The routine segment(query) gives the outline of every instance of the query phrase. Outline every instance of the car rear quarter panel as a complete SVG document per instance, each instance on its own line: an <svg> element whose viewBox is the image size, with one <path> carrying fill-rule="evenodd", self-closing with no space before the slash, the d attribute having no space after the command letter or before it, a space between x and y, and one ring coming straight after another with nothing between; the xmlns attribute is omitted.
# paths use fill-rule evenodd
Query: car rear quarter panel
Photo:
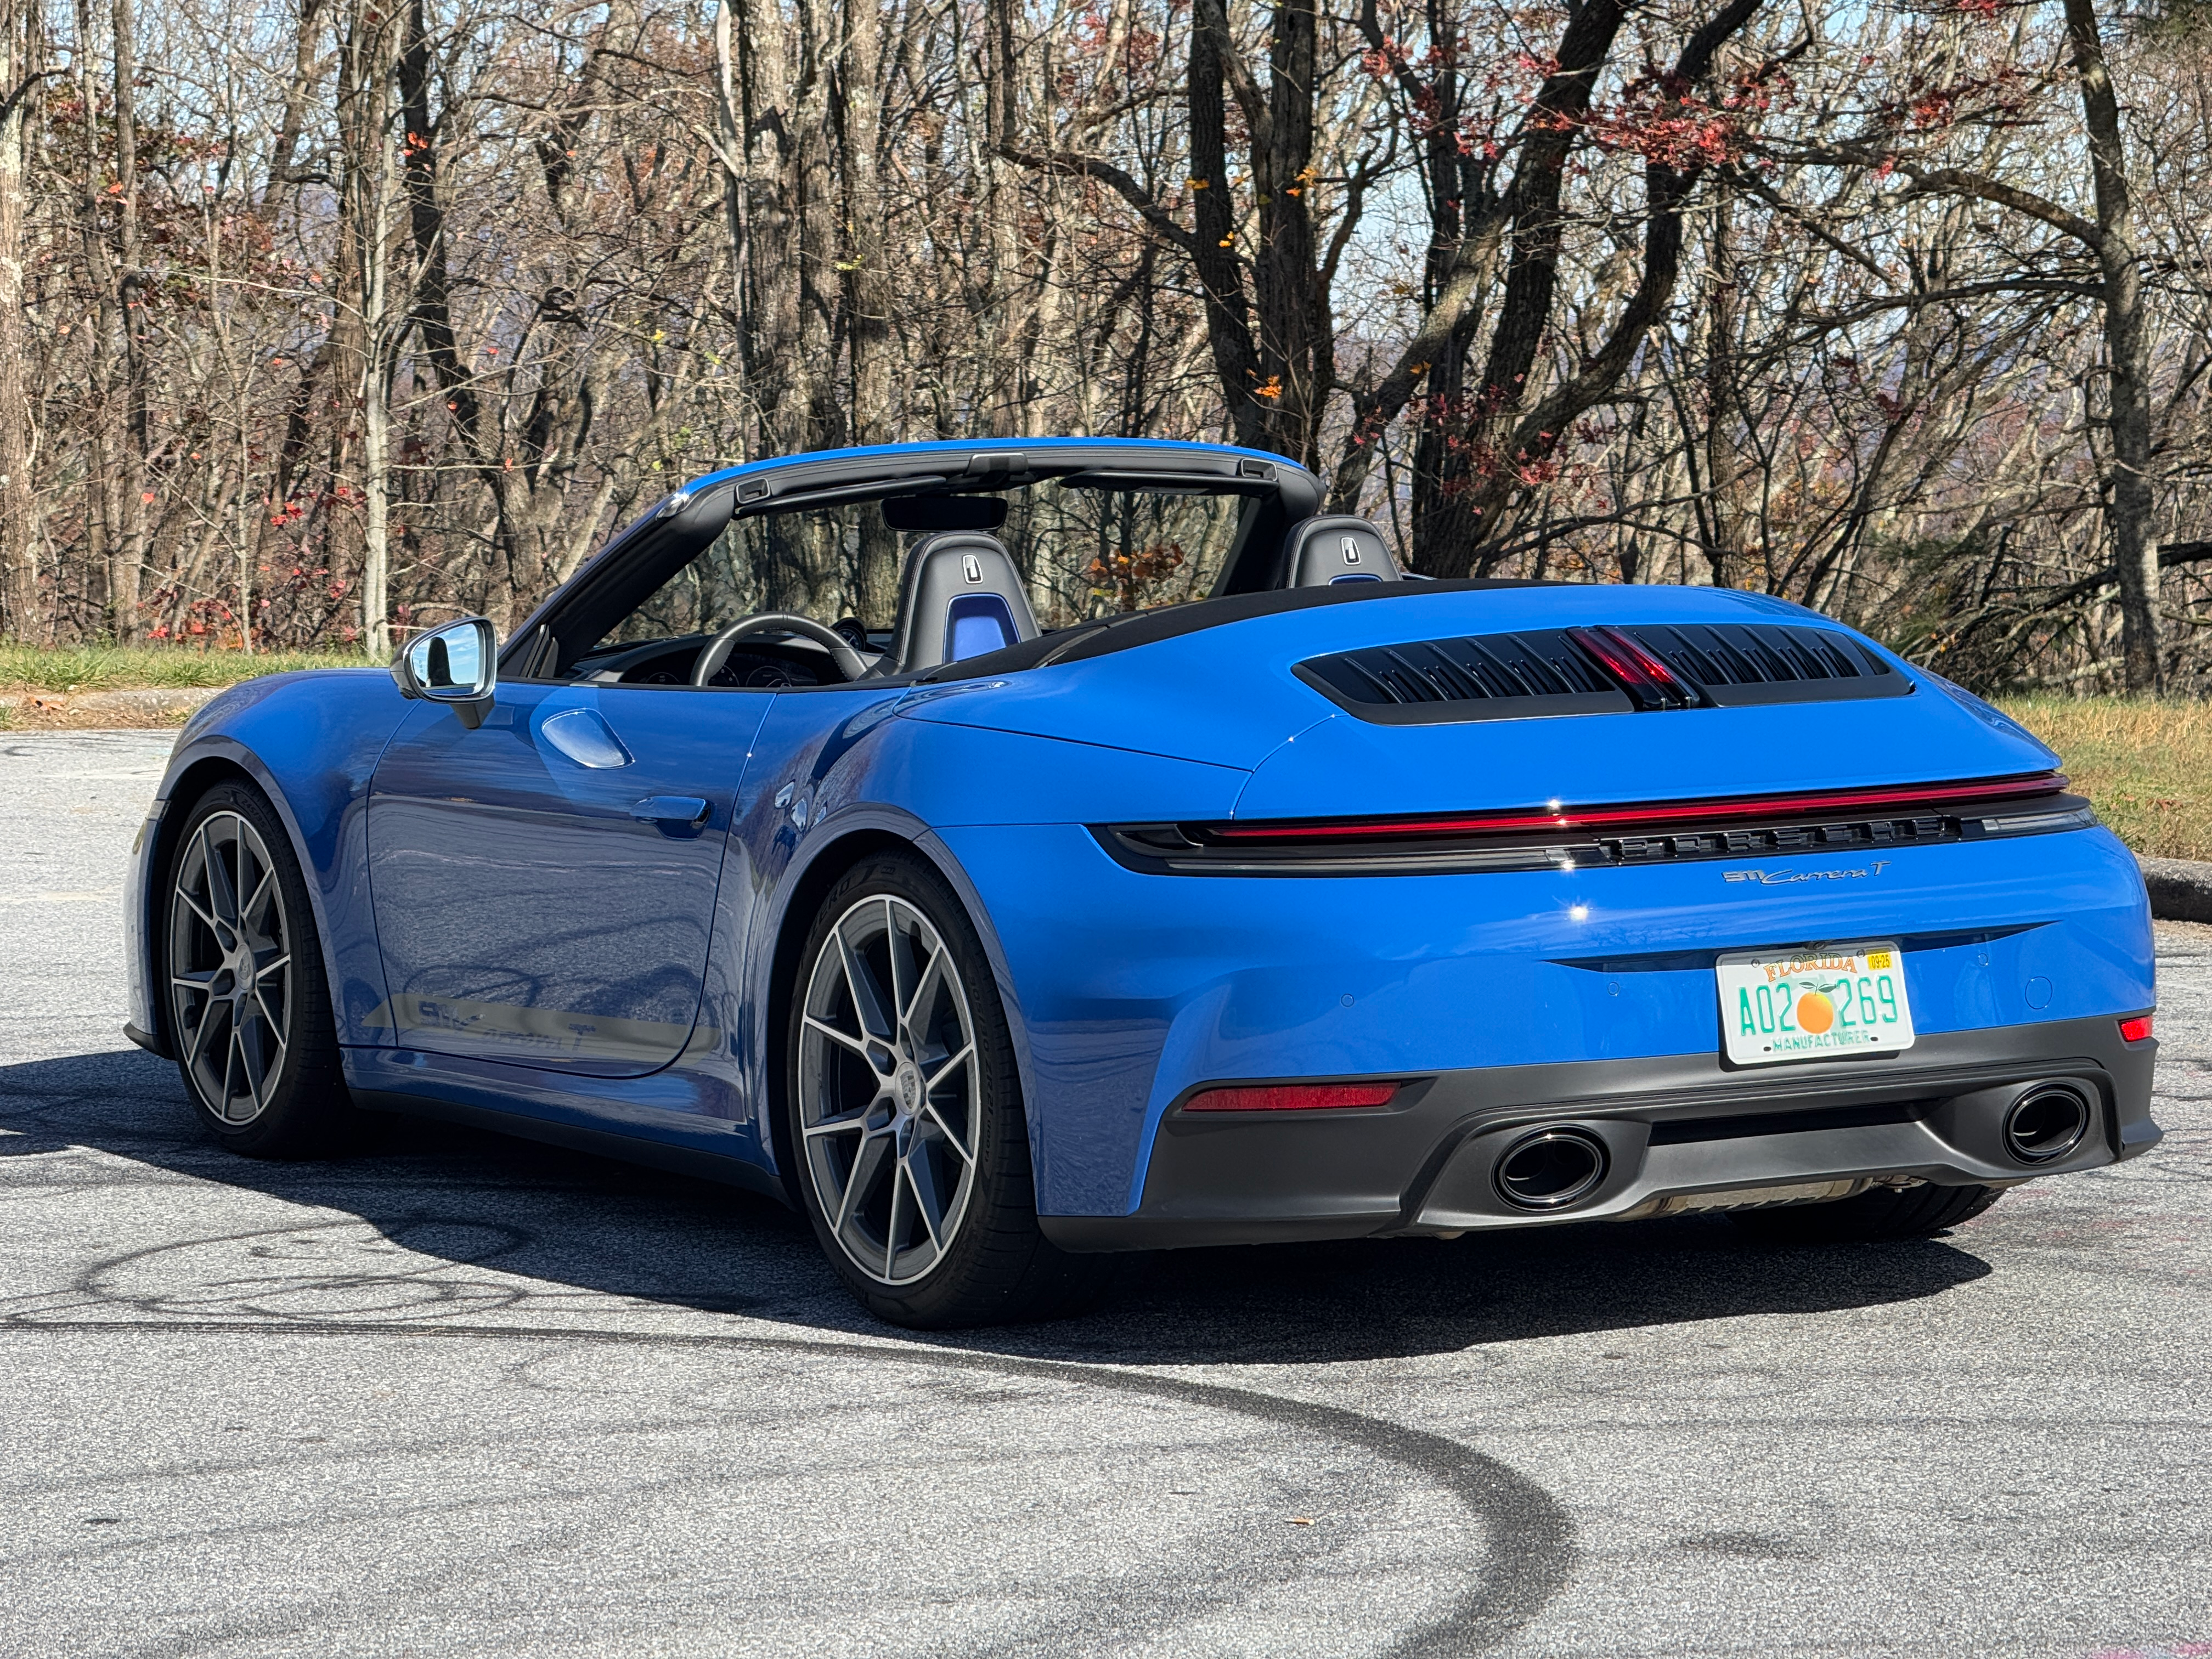
<svg viewBox="0 0 2212 1659"><path fill-rule="evenodd" d="M764 1157L774 1148L774 1126L765 1120L769 1103L779 1098L779 975L792 972L791 947L811 922L823 888L863 847L902 841L936 863L968 903L1001 985L1031 1117L1033 1144L1042 1144L1043 1089L1024 1023L1024 1005L999 935L996 902L936 832L950 823L1064 826L1135 810L1167 817L1225 813L1248 777L1246 772L1113 748L893 716L894 704L854 690L781 696L755 740L721 900L726 912L717 941L744 939L742 972L710 968L709 991L731 1014L725 1028L739 1034L724 1060L744 1082Z"/></svg>

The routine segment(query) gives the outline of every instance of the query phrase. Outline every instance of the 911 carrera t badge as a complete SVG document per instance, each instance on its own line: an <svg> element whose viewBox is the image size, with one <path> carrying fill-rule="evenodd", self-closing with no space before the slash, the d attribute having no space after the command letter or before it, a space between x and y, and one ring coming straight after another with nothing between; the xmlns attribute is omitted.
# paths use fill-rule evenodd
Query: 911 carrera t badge
<svg viewBox="0 0 2212 1659"><path fill-rule="evenodd" d="M1725 881L1732 883L1752 883L1762 885L1776 885L1807 882L1860 879L1879 875L1890 860L1878 860L1869 866L1842 869L1786 871L1756 869L1729 870L1723 872Z"/></svg>

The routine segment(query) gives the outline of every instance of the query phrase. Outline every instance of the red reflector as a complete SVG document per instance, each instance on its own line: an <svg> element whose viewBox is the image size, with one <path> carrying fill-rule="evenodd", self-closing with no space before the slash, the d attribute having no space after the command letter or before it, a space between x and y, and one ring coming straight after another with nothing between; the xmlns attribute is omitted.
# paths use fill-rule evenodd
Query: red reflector
<svg viewBox="0 0 2212 1659"><path fill-rule="evenodd" d="M1356 1084L1285 1085L1207 1090L1192 1097L1184 1107L1185 1111L1264 1111L1379 1107L1389 1104L1396 1093L1396 1084Z"/></svg>
<svg viewBox="0 0 2212 1659"><path fill-rule="evenodd" d="M2154 1033L2154 1015L2147 1014L2142 1016L2121 1020L2118 1024L2121 1036L2124 1041L2132 1043L2150 1040Z"/></svg>

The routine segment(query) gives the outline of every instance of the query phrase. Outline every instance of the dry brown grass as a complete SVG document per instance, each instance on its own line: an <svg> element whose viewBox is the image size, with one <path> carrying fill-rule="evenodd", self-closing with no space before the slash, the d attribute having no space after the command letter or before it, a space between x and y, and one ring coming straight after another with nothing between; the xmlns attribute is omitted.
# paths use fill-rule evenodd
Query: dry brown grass
<svg viewBox="0 0 2212 1659"><path fill-rule="evenodd" d="M2034 696L2003 700L2001 706L2060 753L2076 788L2093 800L2104 821L2136 852L2151 856L2212 860L2212 702Z"/></svg>

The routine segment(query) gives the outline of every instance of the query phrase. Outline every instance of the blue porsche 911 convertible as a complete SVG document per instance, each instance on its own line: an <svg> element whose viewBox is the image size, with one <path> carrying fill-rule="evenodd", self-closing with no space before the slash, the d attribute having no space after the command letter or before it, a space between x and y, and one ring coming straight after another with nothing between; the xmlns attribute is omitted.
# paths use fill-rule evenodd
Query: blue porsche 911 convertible
<svg viewBox="0 0 2212 1659"><path fill-rule="evenodd" d="M275 675L219 696L185 727L137 846L129 909L135 1042L176 1061L210 1132L247 1156L299 1156L331 1147L357 1109L428 1113L726 1179L800 1206L843 1279L882 1318L927 1328L1036 1318L1097 1293L1118 1251L1501 1229L1724 1210L1771 1239L1905 1238L1957 1224L2022 1181L2129 1159L2151 1147L2153 942L2139 872L2037 739L1990 706L1812 611L1747 592L1408 578L1370 523L1322 514L1318 480L1279 457L1210 446L1087 439L904 446L763 461L702 478L623 531L503 643L477 617L413 636L392 668ZM894 625L803 614L760 573L816 569L866 544L903 562ZM1192 585L1185 602L1106 616L1065 579L1161 540Z"/></svg>

